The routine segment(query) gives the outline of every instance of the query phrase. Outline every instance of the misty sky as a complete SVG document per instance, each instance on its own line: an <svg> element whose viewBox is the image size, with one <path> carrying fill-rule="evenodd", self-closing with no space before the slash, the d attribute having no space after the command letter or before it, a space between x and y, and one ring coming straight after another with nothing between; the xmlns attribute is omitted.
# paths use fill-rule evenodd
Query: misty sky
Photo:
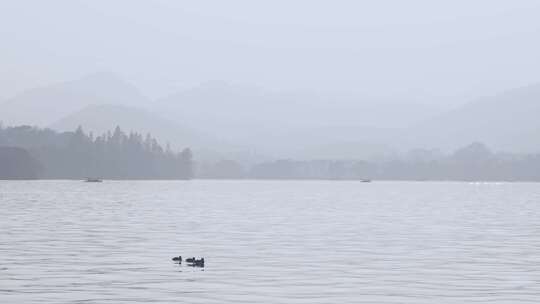
<svg viewBox="0 0 540 304"><path fill-rule="evenodd" d="M540 0L464 0L442 1L425 0L341 1L299 1L283 0L261 1L97 1L54 0L48 1L18 1L0 1L0 98L7 98L27 88L75 78L97 71L109 71L117 73L140 88L147 95L154 98L207 81L216 80L252 85L275 90L297 90L345 92L366 96L386 97L397 100L457 104L481 95L488 95L510 88L540 81Z"/></svg>

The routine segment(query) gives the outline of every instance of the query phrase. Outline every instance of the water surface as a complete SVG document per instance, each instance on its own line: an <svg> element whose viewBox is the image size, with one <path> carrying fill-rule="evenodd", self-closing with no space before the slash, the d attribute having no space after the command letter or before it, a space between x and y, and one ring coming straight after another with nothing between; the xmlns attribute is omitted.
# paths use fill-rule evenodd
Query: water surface
<svg viewBox="0 0 540 304"><path fill-rule="evenodd" d="M540 303L540 184L528 183L359 182L349 181L106 181L102 183L86 183L75 181L0 181L0 303L410 303ZM178 254L189 256L205 256L205 270L176 265L169 259Z"/></svg>

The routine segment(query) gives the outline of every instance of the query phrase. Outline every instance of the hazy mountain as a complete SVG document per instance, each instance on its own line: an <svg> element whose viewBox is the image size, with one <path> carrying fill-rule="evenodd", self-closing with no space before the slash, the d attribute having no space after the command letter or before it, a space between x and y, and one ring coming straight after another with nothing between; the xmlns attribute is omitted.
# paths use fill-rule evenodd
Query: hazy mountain
<svg viewBox="0 0 540 304"><path fill-rule="evenodd" d="M420 121L440 112L438 108L410 102L401 102L379 98L358 97L344 93L274 92L247 86L233 85L221 82L209 82L194 88L176 93L156 101L154 109L172 120L178 120L221 138L280 157L315 157L318 153L310 153L324 145L337 151L328 151L328 155L351 154L343 151L346 147L332 144L339 142L371 142L378 146L383 139L389 138L388 129L401 128Z"/></svg>
<svg viewBox="0 0 540 304"><path fill-rule="evenodd" d="M448 151L475 141L481 141L496 150L515 152L536 152L540 151L540 102L540 83L507 91L500 94L475 100L459 108L437 116L407 129L398 141L402 145L408 147L437 147Z"/></svg>
<svg viewBox="0 0 540 304"><path fill-rule="evenodd" d="M144 96L132 85L122 80L113 74L109 73L95 73L76 80L55 84L49 86L28 90L12 98L5 101L1 104L0 120L9 125L19 125L24 124L42 126L46 126L65 116L80 110L86 106L96 104L136 105L137 106L147 105L151 102Z"/></svg>
<svg viewBox="0 0 540 304"><path fill-rule="evenodd" d="M122 126L125 132L136 131L144 134L149 133L163 143L170 143L171 147L175 149L182 149L188 147L193 149L197 159L206 158L218 158L220 149L225 150L230 149L230 145L224 142L218 141L213 135L207 135L182 125L182 124L170 121L144 109L133 107L114 105L92 105L65 117L49 125L51 129L63 131L73 131L80 125L86 131L90 131L98 135L113 129L117 126Z"/></svg>
<svg viewBox="0 0 540 304"><path fill-rule="evenodd" d="M63 131L71 131L81 125L85 131L92 132L98 135L113 129L117 126L122 126L123 130L127 132L133 131L143 133L149 133L161 142L170 144L171 148L175 149L192 148L196 161L215 161L223 159L233 159L247 164L266 159L262 155L255 153L247 148L223 140L212 134L204 133L186 126L179 122L166 119L148 110L140 108L114 105L92 105L65 117L49 125L51 129Z"/></svg>
<svg viewBox="0 0 540 304"><path fill-rule="evenodd" d="M440 148L446 151L477 141L484 142L494 149L518 152L540 151L540 142L533 140L540 133L540 123L536 116L540 111L540 85L532 85L474 101L452 111L444 112L439 108L404 100L400 101L340 93L276 92L243 85L233 85L221 82L209 82L188 90L184 90L153 102L144 97L136 88L110 73L97 73L76 80L27 91L2 103L0 118L6 125L26 124L50 127L61 130L73 130L79 125L98 133L121 125L139 132L150 132L163 142L169 141L175 147L189 146L200 151L214 151L207 154L224 155L236 160L255 161L264 155L275 158L290 157L301 159L334 158L339 159L370 158L415 148Z"/></svg>

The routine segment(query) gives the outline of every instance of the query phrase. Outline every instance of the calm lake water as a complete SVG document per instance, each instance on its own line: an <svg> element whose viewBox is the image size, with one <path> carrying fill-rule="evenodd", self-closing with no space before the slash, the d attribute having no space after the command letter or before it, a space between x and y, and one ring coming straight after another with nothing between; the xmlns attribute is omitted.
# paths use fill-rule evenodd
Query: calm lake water
<svg viewBox="0 0 540 304"><path fill-rule="evenodd" d="M87 183L75 181L0 181L0 303L447 303L540 303L540 184L528 183L359 182L349 181L197 181L106 181L102 183ZM204 270L172 263L171 258L180 254L184 257L204 255L206 262Z"/></svg>

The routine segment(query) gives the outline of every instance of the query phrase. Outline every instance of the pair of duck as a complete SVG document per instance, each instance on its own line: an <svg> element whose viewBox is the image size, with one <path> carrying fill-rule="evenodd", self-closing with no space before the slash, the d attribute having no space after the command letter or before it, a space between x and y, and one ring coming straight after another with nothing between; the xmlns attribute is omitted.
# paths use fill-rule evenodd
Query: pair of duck
<svg viewBox="0 0 540 304"><path fill-rule="evenodd" d="M198 260L194 257L190 258L187 258L185 261L190 264L189 265L189 266L200 267L204 267L204 258L198 259ZM179 263L180 265L182 262L182 257L180 256L176 257L173 257L172 260Z"/></svg>

